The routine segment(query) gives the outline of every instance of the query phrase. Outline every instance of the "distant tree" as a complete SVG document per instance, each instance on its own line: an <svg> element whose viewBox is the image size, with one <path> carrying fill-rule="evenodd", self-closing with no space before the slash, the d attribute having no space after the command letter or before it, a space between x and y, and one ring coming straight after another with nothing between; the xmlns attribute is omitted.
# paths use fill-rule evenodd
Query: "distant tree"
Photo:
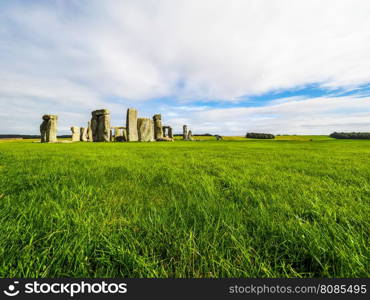
<svg viewBox="0 0 370 300"><path fill-rule="evenodd" d="M370 132L335 132L331 134L330 133L330 137L338 139L370 139Z"/></svg>
<svg viewBox="0 0 370 300"><path fill-rule="evenodd" d="M264 139L273 139L276 137L272 134L264 133L247 133L246 136L246 138Z"/></svg>

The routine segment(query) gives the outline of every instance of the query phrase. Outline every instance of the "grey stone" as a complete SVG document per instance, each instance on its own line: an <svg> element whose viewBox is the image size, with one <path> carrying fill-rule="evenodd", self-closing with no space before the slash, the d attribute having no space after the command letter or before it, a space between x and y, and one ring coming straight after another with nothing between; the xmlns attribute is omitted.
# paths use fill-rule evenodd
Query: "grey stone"
<svg viewBox="0 0 370 300"><path fill-rule="evenodd" d="M43 115L42 119L44 120L40 126L41 141L42 143L47 142L57 142L57 122L58 118L57 115Z"/></svg>
<svg viewBox="0 0 370 300"><path fill-rule="evenodd" d="M189 130L187 136L187 140L192 140L193 139L192 136L192 132L193 131Z"/></svg>
<svg viewBox="0 0 370 300"><path fill-rule="evenodd" d="M114 140L113 130L111 127L110 132L110 141L113 142Z"/></svg>
<svg viewBox="0 0 370 300"><path fill-rule="evenodd" d="M161 139L163 136L163 132L162 125L161 116L160 114L156 114L153 116L154 128L154 136L155 140Z"/></svg>
<svg viewBox="0 0 370 300"><path fill-rule="evenodd" d="M169 126L168 129L168 137L173 139L173 132L172 127Z"/></svg>
<svg viewBox="0 0 370 300"><path fill-rule="evenodd" d="M173 142L175 140L173 138L167 137L163 137L161 138L156 140L156 141L160 141L171 142L169 141Z"/></svg>
<svg viewBox="0 0 370 300"><path fill-rule="evenodd" d="M127 141L126 140L126 127L122 127L114 126L115 127L111 127L111 128L113 132L112 137L112 141L121 142Z"/></svg>
<svg viewBox="0 0 370 300"><path fill-rule="evenodd" d="M150 123L150 132L151 140L154 141L155 141L155 137L154 126L154 122L151 118Z"/></svg>
<svg viewBox="0 0 370 300"><path fill-rule="evenodd" d="M137 121L138 139L139 141L144 142L153 141L152 132L152 123L150 119L148 118L138 118Z"/></svg>
<svg viewBox="0 0 370 300"><path fill-rule="evenodd" d="M80 141L80 128L76 126L71 126L72 137L71 138L72 142L75 142Z"/></svg>
<svg viewBox="0 0 370 300"><path fill-rule="evenodd" d="M173 138L173 134L172 127L168 126L162 126L163 130L163 137L166 137Z"/></svg>
<svg viewBox="0 0 370 300"><path fill-rule="evenodd" d="M81 127L80 130L80 141L82 141L86 142L88 139L87 132L87 128L83 127Z"/></svg>
<svg viewBox="0 0 370 300"><path fill-rule="evenodd" d="M102 109L100 110L96 110L92 112L91 126L93 141L96 142L109 142L110 140L110 114L108 110L106 109Z"/></svg>
<svg viewBox="0 0 370 300"><path fill-rule="evenodd" d="M87 134L88 140L89 142L93 142L93 137L92 132L91 123L89 120L87 128Z"/></svg>
<svg viewBox="0 0 370 300"><path fill-rule="evenodd" d="M133 108L129 108L127 111L126 120L126 125L127 141L131 142L132 141L138 141L137 121L137 110Z"/></svg>
<svg viewBox="0 0 370 300"><path fill-rule="evenodd" d="M188 134L187 125L183 125L183 140L187 140Z"/></svg>

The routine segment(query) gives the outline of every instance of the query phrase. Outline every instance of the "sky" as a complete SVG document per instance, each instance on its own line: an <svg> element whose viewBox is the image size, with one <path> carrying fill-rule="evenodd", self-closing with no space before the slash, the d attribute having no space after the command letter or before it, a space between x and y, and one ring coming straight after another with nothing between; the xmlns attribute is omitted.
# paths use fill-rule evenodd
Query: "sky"
<svg viewBox="0 0 370 300"><path fill-rule="evenodd" d="M127 107L138 108L140 117L150 117L161 112L163 124L172 126L176 133L181 133L183 123L196 134L243 135L247 132L266 132L276 134L329 134L334 131L370 131L370 0L104 0L0 0L0 134L38 134L43 114L58 114L58 134L70 134L70 126L86 126L92 110L106 108L111 111L112 126L124 126Z"/></svg>

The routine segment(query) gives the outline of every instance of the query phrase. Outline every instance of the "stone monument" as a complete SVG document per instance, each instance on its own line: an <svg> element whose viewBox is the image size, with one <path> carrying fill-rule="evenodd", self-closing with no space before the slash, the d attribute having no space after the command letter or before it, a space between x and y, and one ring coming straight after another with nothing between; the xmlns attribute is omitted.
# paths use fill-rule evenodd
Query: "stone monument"
<svg viewBox="0 0 370 300"><path fill-rule="evenodd" d="M82 127L80 129L80 141L82 141L86 142L88 140L87 129L88 128Z"/></svg>
<svg viewBox="0 0 370 300"><path fill-rule="evenodd" d="M88 120L87 131L87 138L89 142L93 142L93 138L91 126L91 122L89 121Z"/></svg>
<svg viewBox="0 0 370 300"><path fill-rule="evenodd" d="M138 137L137 110L133 108L129 108L127 111L126 120L127 141L129 142L134 141L138 141Z"/></svg>
<svg viewBox="0 0 370 300"><path fill-rule="evenodd" d="M150 119L148 118L138 118L137 121L138 136L138 140L141 142L146 142L153 141L152 127L152 123Z"/></svg>
<svg viewBox="0 0 370 300"><path fill-rule="evenodd" d="M72 142L75 142L80 141L80 128L76 126L71 126L72 137L71 138Z"/></svg>
<svg viewBox="0 0 370 300"><path fill-rule="evenodd" d="M58 118L57 115L43 115L42 119L44 120L40 126L41 141L42 143L49 142L57 142L57 122Z"/></svg>
<svg viewBox="0 0 370 300"><path fill-rule="evenodd" d="M183 125L183 140L187 140L188 134L187 125Z"/></svg>
<svg viewBox="0 0 370 300"><path fill-rule="evenodd" d="M94 142L109 142L110 140L110 114L108 110L106 109L102 109L100 110L96 110L92 112L91 127L92 133L92 137Z"/></svg>
<svg viewBox="0 0 370 300"><path fill-rule="evenodd" d="M161 118L161 114L156 114L153 116L154 128L154 136L155 140L159 140L159 139L163 138L163 132Z"/></svg>

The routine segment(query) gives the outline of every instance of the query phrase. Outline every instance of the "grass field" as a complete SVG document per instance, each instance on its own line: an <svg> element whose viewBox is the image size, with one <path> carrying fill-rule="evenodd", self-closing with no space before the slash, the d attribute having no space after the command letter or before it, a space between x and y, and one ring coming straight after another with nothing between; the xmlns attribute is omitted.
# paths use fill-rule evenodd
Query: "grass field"
<svg viewBox="0 0 370 300"><path fill-rule="evenodd" d="M249 140L242 138L229 141L154 143L98 143L40 144L27 141L0 142L0 277L365 277L369 276L370 141L334 140L324 137L308 137L279 137L275 140Z"/></svg>

